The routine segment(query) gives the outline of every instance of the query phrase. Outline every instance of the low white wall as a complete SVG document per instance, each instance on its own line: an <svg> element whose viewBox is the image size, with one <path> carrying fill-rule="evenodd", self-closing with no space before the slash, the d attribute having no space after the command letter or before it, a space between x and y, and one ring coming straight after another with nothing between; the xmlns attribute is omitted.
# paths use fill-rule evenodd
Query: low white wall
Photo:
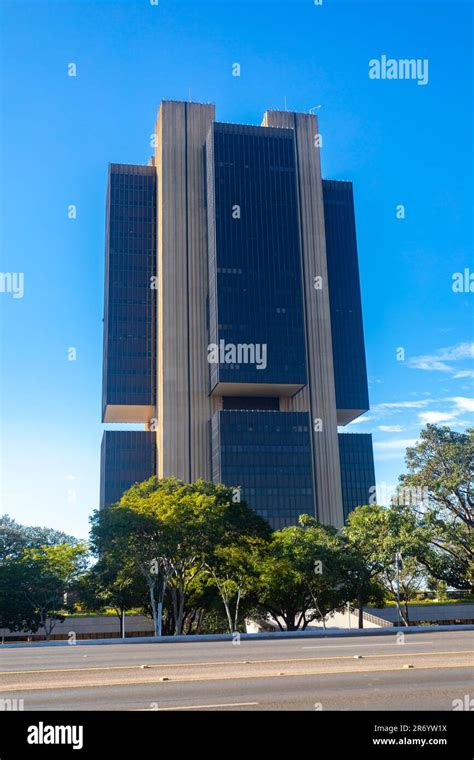
<svg viewBox="0 0 474 760"><path fill-rule="evenodd" d="M336 612L326 618L325 623L326 630L349 630L358 628L358 613L352 609L350 614L346 611L343 613ZM280 630L275 620L270 619L266 625L264 621L246 621L246 629L247 633L256 633L262 630L262 625L268 630L270 626L275 630ZM308 625L306 631L317 630L324 630L323 622L315 620ZM382 627L375 623L364 619L364 629L377 628ZM284 621L280 619L281 624L285 630Z"/></svg>
<svg viewBox="0 0 474 760"><path fill-rule="evenodd" d="M51 639L62 638L69 638L72 631L77 638L88 637L100 638L120 634L120 623L117 615L104 615L88 616L76 615L66 617L64 621L56 623L51 634ZM142 615L125 615L125 634L141 634L152 635L154 630L152 620ZM46 635L42 627L34 634L27 632L12 632L7 629L0 628L0 640L4 637L12 637L19 640L30 636L35 640Z"/></svg>

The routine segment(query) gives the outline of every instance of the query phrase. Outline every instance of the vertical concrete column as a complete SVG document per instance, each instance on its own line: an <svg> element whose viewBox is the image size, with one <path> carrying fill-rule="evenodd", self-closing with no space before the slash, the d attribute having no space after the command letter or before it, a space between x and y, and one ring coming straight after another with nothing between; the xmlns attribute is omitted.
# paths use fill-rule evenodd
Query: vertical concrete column
<svg viewBox="0 0 474 760"><path fill-rule="evenodd" d="M312 115L281 111L267 111L264 116L262 126L292 128L295 132L295 142L304 289L307 357L308 361L308 387L295 396L293 401L295 410L308 403L313 425L312 435L316 498L316 515L321 522L339 527L344 523L338 441L333 359L330 316L323 202L319 148L315 144L315 137L318 132L317 118ZM322 286L319 290L315 288L315 277L320 277Z"/></svg>
<svg viewBox="0 0 474 760"><path fill-rule="evenodd" d="M188 205L188 290L190 410L191 481L201 478L211 481L211 466L210 421L212 414L212 406L209 394L208 331L207 322L208 264L206 198L206 171L205 150L206 138L212 122L215 118L215 106L211 104L201 104L187 103L186 107L187 111L187 183Z"/></svg>
<svg viewBox="0 0 474 760"><path fill-rule="evenodd" d="M210 451L209 434L210 402L207 396L207 341L206 318L207 270L204 146L207 133L214 114L214 106L181 102L165 101L160 104L156 127L155 163L157 171L157 274L158 282L157 305L157 448L157 473L159 477L175 476L188 482L200 477L210 478Z"/></svg>

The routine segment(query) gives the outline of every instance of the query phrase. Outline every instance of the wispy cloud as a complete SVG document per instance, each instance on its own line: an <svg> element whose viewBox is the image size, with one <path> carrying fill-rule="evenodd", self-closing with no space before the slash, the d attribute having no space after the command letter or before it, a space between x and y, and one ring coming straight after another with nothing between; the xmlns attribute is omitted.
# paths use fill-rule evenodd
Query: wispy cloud
<svg viewBox="0 0 474 760"><path fill-rule="evenodd" d="M436 424L442 422L448 422L455 419L457 415L457 412L430 411L429 411L423 412L418 415L419 419L422 424Z"/></svg>
<svg viewBox="0 0 474 760"><path fill-rule="evenodd" d="M458 397L453 397L448 400L454 402L459 412L474 412L474 399L469 397L465 397L457 396Z"/></svg>
<svg viewBox="0 0 474 760"><path fill-rule="evenodd" d="M377 429L383 432L402 432L405 428L401 425L379 425Z"/></svg>
<svg viewBox="0 0 474 760"><path fill-rule="evenodd" d="M372 409L373 412L396 412L405 409L412 409L423 408L432 403L432 399L425 399L423 400L415 400L395 402L386 402L375 405Z"/></svg>
<svg viewBox="0 0 474 760"><path fill-rule="evenodd" d="M454 373L454 377L467 377L472 370L456 370L453 363L466 359L474 359L474 342L464 342L448 347L442 348L431 354L415 356L408 359L407 364L410 368L414 368L429 371L434 371L445 372L450 374Z"/></svg>
<svg viewBox="0 0 474 760"><path fill-rule="evenodd" d="M395 440L384 441L380 441L374 442L374 448L377 448L379 450L402 450L415 445L418 439L393 439Z"/></svg>

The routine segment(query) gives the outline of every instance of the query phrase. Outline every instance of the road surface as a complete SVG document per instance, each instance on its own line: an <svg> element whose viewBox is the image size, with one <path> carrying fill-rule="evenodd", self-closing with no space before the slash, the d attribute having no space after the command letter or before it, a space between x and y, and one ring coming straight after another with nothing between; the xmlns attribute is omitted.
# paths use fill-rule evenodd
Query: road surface
<svg viewBox="0 0 474 760"><path fill-rule="evenodd" d="M101 645L48 647L0 648L0 700L22 700L23 709L30 710L286 710L453 710L453 700L465 700L466 695L474 696L474 636L472 631L433 632L406 634L402 644L395 635L339 638L241 640L237 645L231 641Z"/></svg>

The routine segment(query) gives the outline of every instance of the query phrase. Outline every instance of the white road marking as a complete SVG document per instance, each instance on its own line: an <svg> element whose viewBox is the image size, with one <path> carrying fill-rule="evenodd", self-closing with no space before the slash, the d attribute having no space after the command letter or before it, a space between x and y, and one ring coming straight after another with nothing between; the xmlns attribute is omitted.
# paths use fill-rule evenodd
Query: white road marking
<svg viewBox="0 0 474 760"><path fill-rule="evenodd" d="M305 646L301 649L318 649L341 648L352 648L361 647L363 648L381 646L383 647L394 646L393 642L391 643L377 643L373 644L369 643L365 644L345 644L331 645ZM436 642L429 641L418 642L418 645L432 644ZM405 642L403 645L397 644L397 646L404 646L408 643L416 644L417 642Z"/></svg>
<svg viewBox="0 0 474 760"><path fill-rule="evenodd" d="M156 708L158 709L149 708L145 708L146 710L155 711L169 711L180 710L203 709L225 707L252 706L256 706L260 703L256 702L241 702L237 703L227 703L213 704L193 705L189 705L170 707Z"/></svg>

